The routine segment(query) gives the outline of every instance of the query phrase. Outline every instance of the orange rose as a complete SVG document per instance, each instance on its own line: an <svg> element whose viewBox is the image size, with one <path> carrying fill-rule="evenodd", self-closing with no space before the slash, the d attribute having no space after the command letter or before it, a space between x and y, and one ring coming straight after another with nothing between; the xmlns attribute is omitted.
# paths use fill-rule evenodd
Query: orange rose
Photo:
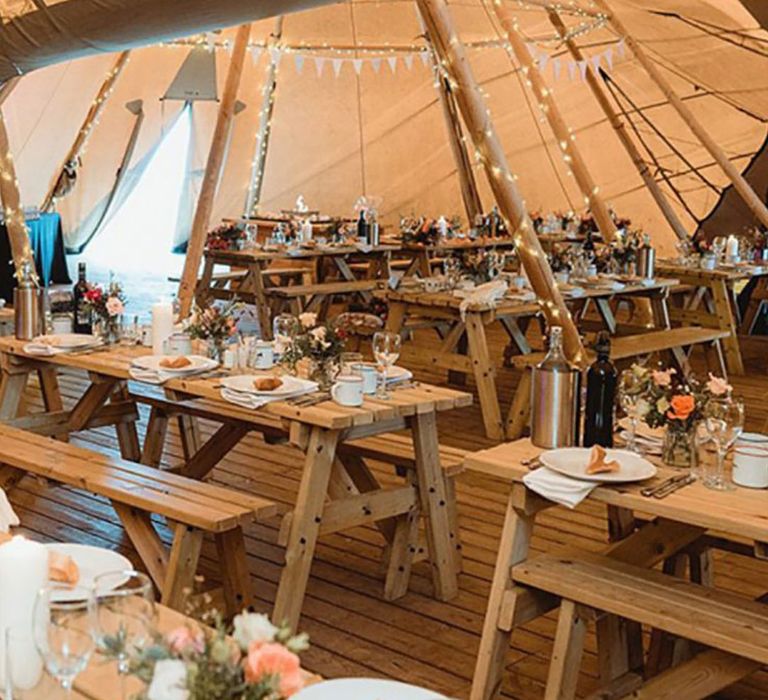
<svg viewBox="0 0 768 700"><path fill-rule="evenodd" d="M695 409L695 400L693 396L689 395L676 395L671 400L671 410L667 411L667 416L669 419L686 420Z"/></svg>
<svg viewBox="0 0 768 700"><path fill-rule="evenodd" d="M299 658L282 645L277 643L260 644L255 642L250 645L248 654L244 661L244 673L246 681L253 684L258 683L270 676L278 678L280 696L287 698L301 690L304 684L301 671Z"/></svg>

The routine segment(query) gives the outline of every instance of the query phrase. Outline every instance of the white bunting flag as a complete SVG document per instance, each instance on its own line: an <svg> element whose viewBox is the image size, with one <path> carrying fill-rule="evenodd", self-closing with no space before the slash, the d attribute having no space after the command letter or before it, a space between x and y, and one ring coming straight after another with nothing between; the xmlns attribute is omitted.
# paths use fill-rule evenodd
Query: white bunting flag
<svg viewBox="0 0 768 700"><path fill-rule="evenodd" d="M333 58L332 61L332 65L335 76L337 78L339 77L342 66L342 58Z"/></svg>
<svg viewBox="0 0 768 700"><path fill-rule="evenodd" d="M616 49L617 47L617 52L620 57L624 59L625 53L625 41L623 37L618 43Z"/></svg>
<svg viewBox="0 0 768 700"><path fill-rule="evenodd" d="M608 67L611 71L613 68L613 49L609 47L604 53L605 60Z"/></svg>
<svg viewBox="0 0 768 700"><path fill-rule="evenodd" d="M301 75L305 59L304 55L300 53L294 53L294 61L296 72Z"/></svg>
<svg viewBox="0 0 768 700"><path fill-rule="evenodd" d="M391 56L387 58L387 62L390 69L393 74L396 72L397 64L397 57L395 56Z"/></svg>
<svg viewBox="0 0 768 700"><path fill-rule="evenodd" d="M226 40L224 44L225 49L230 56L232 55L233 49L233 42Z"/></svg>
<svg viewBox="0 0 768 700"><path fill-rule="evenodd" d="M371 59L371 64L374 71L374 72L378 74L380 70L381 66L381 58L378 57L376 58Z"/></svg>
<svg viewBox="0 0 768 700"><path fill-rule="evenodd" d="M527 43L526 45L530 55L535 61L536 59L538 50L535 44L531 43Z"/></svg>
<svg viewBox="0 0 768 700"><path fill-rule="evenodd" d="M576 65L574 61L569 61L568 64L568 70L569 78L570 80L574 80L576 75Z"/></svg>
<svg viewBox="0 0 768 700"><path fill-rule="evenodd" d="M282 52L278 47L274 47L270 49L270 54L271 62L275 65L276 69L278 67L282 58Z"/></svg>
<svg viewBox="0 0 768 700"><path fill-rule="evenodd" d="M259 46L252 46L250 49L253 65L257 64L259 61L263 51L263 47Z"/></svg>
<svg viewBox="0 0 768 700"><path fill-rule="evenodd" d="M429 61L429 55L427 51L419 51L419 56L423 65L426 67L428 65Z"/></svg>
<svg viewBox="0 0 768 700"><path fill-rule="evenodd" d="M586 77L586 72L588 64L588 60L583 60L578 62L578 64L581 80L584 81Z"/></svg>
<svg viewBox="0 0 768 700"><path fill-rule="evenodd" d="M543 73L545 70L550 58L549 54L543 52L538 58L538 65L539 71Z"/></svg>
<svg viewBox="0 0 768 700"><path fill-rule="evenodd" d="M322 76L324 66L326 59L323 57L315 57L314 59L316 71L318 78Z"/></svg>
<svg viewBox="0 0 768 700"><path fill-rule="evenodd" d="M602 58L602 54L598 54L591 57L591 62L593 70L597 76L599 75L600 63Z"/></svg>
<svg viewBox="0 0 768 700"><path fill-rule="evenodd" d="M353 67L357 75L360 75L362 67L363 62L362 59L357 58L352 60Z"/></svg>
<svg viewBox="0 0 768 700"><path fill-rule="evenodd" d="M404 63L407 69L410 70L412 69L414 60L414 55L412 54L407 54L404 58Z"/></svg>
<svg viewBox="0 0 768 700"><path fill-rule="evenodd" d="M559 80L562 67L561 60L559 57L553 59L552 62L553 72L553 76L555 81Z"/></svg>

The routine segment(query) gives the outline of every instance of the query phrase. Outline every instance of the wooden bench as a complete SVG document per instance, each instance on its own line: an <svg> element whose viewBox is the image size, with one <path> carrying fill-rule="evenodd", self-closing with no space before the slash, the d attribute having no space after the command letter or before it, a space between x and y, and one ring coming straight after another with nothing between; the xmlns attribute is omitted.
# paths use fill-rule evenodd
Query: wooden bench
<svg viewBox="0 0 768 700"><path fill-rule="evenodd" d="M640 334L615 337L611 338L611 360L617 361L664 352L670 352L680 371L687 375L690 371L689 358L692 348L697 345L711 346L715 357L708 356L708 363L725 377L727 373L720 341L728 336L728 332L715 328L691 327L677 327L669 329L648 331ZM523 371L512 402L507 423L507 438L512 439L520 438L528 422L530 407L531 369L545 358L544 351L522 355L514 355L507 358L509 364ZM592 362L595 357L593 349L587 349L588 362Z"/></svg>
<svg viewBox="0 0 768 700"><path fill-rule="evenodd" d="M385 282L378 280L343 280L310 284L268 288L265 293L276 303L273 312L277 313L288 307L292 313L297 314L304 311L315 311L322 305L326 307L334 295L361 295L366 301L370 300L372 292L382 287Z"/></svg>
<svg viewBox="0 0 768 700"><path fill-rule="evenodd" d="M106 497L110 500L127 534L160 592L162 603L180 610L194 585L204 534L209 532L214 536L223 580L223 591L228 616L254 603L242 526L276 515L277 506L269 500L174 474L104 454L5 425L0 425L0 486L11 488L27 473ZM166 548L152 522L152 514L164 517L174 533L172 547Z"/></svg>
<svg viewBox="0 0 768 700"><path fill-rule="evenodd" d="M580 552L571 556L545 555L512 567L512 577L516 583L560 597L562 601L545 695L547 699L567 700L574 697L587 621L596 611L610 613L710 647L713 651L701 652L702 672L726 672L716 659L728 655L739 657L738 669L753 665L755 670L768 662L768 606L732 593L693 583L650 569L645 569L602 556ZM649 680L632 694L627 691L626 698L693 697L685 694L684 674L691 669L678 671L674 667Z"/></svg>

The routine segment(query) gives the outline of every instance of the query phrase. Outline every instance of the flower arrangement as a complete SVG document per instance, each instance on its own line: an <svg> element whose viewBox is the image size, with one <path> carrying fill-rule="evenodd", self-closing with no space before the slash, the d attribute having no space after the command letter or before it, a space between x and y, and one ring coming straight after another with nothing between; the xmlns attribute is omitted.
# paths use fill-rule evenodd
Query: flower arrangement
<svg viewBox="0 0 768 700"><path fill-rule="evenodd" d="M480 249L476 251L466 251L459 256L461 273L470 277L478 284L489 282L496 278L503 270L506 263L506 255L493 249L490 250Z"/></svg>
<svg viewBox="0 0 768 700"><path fill-rule="evenodd" d="M419 217L400 217L400 230L402 239L404 243L423 245L434 245L440 240L441 236L440 220L431 218ZM446 232L449 236L456 232L460 229L460 220L456 217L447 222Z"/></svg>
<svg viewBox="0 0 768 700"><path fill-rule="evenodd" d="M206 246L208 250L238 250L242 248L243 243L247 237L242 225L232 223L230 224L223 224L209 231L207 235Z"/></svg>
<svg viewBox="0 0 768 700"><path fill-rule="evenodd" d="M96 284L90 284L81 301L81 310L95 322L101 326L102 334L107 342L113 342L117 339L121 317L125 310L126 298L121 284L112 278L106 288Z"/></svg>
<svg viewBox="0 0 768 700"><path fill-rule="evenodd" d="M137 695L134 700L283 700L292 696L305 685L298 654L308 648L307 634L292 635L288 628L274 626L266 615L244 612L234 618L232 630L228 630L220 616L215 612L208 615L211 626L202 626L191 622L164 635L156 634L151 644L135 651L130 661L129 672L144 682L146 689Z"/></svg>
<svg viewBox="0 0 768 700"><path fill-rule="evenodd" d="M240 307L240 302L234 299L223 305L216 306L212 305L200 306L196 301L191 315L186 324L186 330L191 338L203 340L209 342L209 354L220 362L226 341L235 335L237 331L237 324L236 313Z"/></svg>
<svg viewBox="0 0 768 700"><path fill-rule="evenodd" d="M318 322L316 313L306 312L299 315L299 328L297 333L289 338L280 338L283 349L280 361L295 374L308 364L307 373L322 386L328 385L332 379L333 367L338 364L347 335L343 329L331 324Z"/></svg>

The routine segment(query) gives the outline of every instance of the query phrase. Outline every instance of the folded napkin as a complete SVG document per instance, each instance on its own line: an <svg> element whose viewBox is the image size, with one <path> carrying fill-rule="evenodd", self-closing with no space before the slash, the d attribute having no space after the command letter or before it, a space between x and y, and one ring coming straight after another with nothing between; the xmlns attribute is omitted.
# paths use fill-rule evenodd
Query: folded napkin
<svg viewBox="0 0 768 700"><path fill-rule="evenodd" d="M569 477L545 467L541 467L523 476L523 482L528 488L547 499L572 509L582 502L598 484L597 482L576 479Z"/></svg>
<svg viewBox="0 0 768 700"><path fill-rule="evenodd" d="M474 306L486 305L494 307L498 301L504 297L508 288L506 281L502 280L494 280L474 288L462 301L459 308L462 321L465 321L466 311Z"/></svg>
<svg viewBox="0 0 768 700"><path fill-rule="evenodd" d="M132 379L145 383L159 385L163 384L166 381L178 375L135 367L133 366L129 368L129 374Z"/></svg>
<svg viewBox="0 0 768 700"><path fill-rule="evenodd" d="M315 385L302 391L298 391L290 394L278 396L265 396L243 391L239 391L222 387L220 394L223 399L228 402L247 409L256 410L271 402L281 401L311 393L317 390Z"/></svg>
<svg viewBox="0 0 768 700"><path fill-rule="evenodd" d="M11 526L18 526L20 522L10 503L4 490L0 488L0 532L4 533L8 533Z"/></svg>
<svg viewBox="0 0 768 700"><path fill-rule="evenodd" d="M26 354L41 356L52 356L57 354L61 354L63 350L44 343L35 342L31 342L23 345L23 350Z"/></svg>
<svg viewBox="0 0 768 700"><path fill-rule="evenodd" d="M369 253L373 250L374 246L366 243L361 243L359 242L355 244L356 249L362 253Z"/></svg>

